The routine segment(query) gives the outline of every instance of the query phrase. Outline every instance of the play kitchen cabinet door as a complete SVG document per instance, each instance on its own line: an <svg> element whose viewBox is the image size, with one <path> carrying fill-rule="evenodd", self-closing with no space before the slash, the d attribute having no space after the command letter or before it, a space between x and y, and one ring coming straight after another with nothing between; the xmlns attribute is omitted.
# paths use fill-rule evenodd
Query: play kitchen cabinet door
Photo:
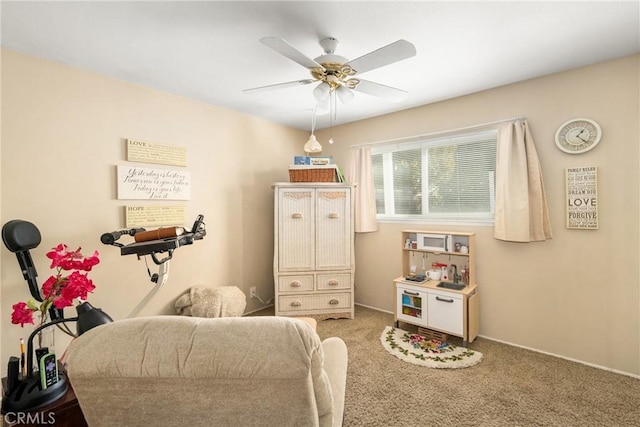
<svg viewBox="0 0 640 427"><path fill-rule="evenodd" d="M427 307L428 296L427 291L419 289L414 286L404 286L399 284L397 285L396 308L396 320L399 320L418 326L428 327Z"/></svg>
<svg viewBox="0 0 640 427"><path fill-rule="evenodd" d="M443 292L425 289L415 285L401 284L397 284L396 313L396 318L401 321L418 326L434 329L452 334L458 336L463 336L463 298L459 295Z"/></svg>
<svg viewBox="0 0 640 427"><path fill-rule="evenodd" d="M463 338L464 345L474 340L477 335L477 295L443 291L426 287L425 285L411 284L395 280L396 290L396 302L395 313L396 327L399 327L399 321L414 325L443 332Z"/></svg>
<svg viewBox="0 0 640 427"><path fill-rule="evenodd" d="M463 300L461 296L456 294L441 292L429 291L427 298L427 321L428 327L438 330L445 331L458 336L463 335Z"/></svg>
<svg viewBox="0 0 640 427"><path fill-rule="evenodd" d="M313 316L318 319L342 317L353 318L354 249L352 187L337 183L274 183L274 228L274 245L275 315Z"/></svg>

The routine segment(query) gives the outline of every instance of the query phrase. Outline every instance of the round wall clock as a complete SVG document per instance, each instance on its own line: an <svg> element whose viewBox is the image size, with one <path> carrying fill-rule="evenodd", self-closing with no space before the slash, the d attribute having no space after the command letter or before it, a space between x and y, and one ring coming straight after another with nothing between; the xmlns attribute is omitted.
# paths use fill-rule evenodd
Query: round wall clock
<svg viewBox="0 0 640 427"><path fill-rule="evenodd" d="M600 141L602 134L601 128L598 123L592 120L584 118L576 118L568 121L559 127L556 133L555 138L556 144L560 150L570 154L578 154L586 152L594 148Z"/></svg>

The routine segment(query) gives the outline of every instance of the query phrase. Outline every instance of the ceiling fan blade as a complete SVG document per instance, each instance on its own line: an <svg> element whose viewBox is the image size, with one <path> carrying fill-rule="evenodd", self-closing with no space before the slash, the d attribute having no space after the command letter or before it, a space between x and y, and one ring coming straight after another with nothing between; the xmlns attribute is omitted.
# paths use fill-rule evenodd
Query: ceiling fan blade
<svg viewBox="0 0 640 427"><path fill-rule="evenodd" d="M403 60L412 57L416 55L416 50L414 45L406 40L400 39L400 40L371 52L353 60L345 64L350 66L359 74Z"/></svg>
<svg viewBox="0 0 640 427"><path fill-rule="evenodd" d="M386 99L393 101L400 101L404 99L408 94L408 92L404 90L380 84L365 80L359 79L360 81L354 90L370 95Z"/></svg>
<svg viewBox="0 0 640 427"><path fill-rule="evenodd" d="M308 69L310 69L318 67L323 68L322 66L299 51L283 39L276 37L265 37L259 40L260 42L276 51L286 57Z"/></svg>
<svg viewBox="0 0 640 427"><path fill-rule="evenodd" d="M300 80L282 83L264 86L253 88L245 89L241 92L245 93L253 93L285 88L290 87L306 85L317 81L313 79L303 79L305 80Z"/></svg>

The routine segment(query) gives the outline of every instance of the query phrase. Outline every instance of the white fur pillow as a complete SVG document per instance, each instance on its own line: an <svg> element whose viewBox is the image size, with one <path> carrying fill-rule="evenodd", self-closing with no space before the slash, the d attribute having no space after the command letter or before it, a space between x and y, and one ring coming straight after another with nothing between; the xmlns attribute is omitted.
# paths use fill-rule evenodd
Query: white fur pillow
<svg viewBox="0 0 640 427"><path fill-rule="evenodd" d="M238 317L243 315L246 304L246 296L237 286L223 286L214 288L193 287L186 293L178 298L175 303L176 314L185 315L196 317Z"/></svg>

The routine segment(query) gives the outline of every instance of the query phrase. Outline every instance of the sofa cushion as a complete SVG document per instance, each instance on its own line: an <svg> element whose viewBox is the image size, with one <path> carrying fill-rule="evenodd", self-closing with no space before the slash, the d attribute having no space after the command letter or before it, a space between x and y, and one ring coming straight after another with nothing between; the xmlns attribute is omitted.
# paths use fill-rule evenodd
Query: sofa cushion
<svg viewBox="0 0 640 427"><path fill-rule="evenodd" d="M119 321L92 329L71 343L67 356L67 372L89 425L142 425L179 423L183 425L318 425L320 419L330 426L333 402L327 373L323 370L324 356L319 337L306 322L293 318L271 317L197 318L178 316L154 316Z"/></svg>

